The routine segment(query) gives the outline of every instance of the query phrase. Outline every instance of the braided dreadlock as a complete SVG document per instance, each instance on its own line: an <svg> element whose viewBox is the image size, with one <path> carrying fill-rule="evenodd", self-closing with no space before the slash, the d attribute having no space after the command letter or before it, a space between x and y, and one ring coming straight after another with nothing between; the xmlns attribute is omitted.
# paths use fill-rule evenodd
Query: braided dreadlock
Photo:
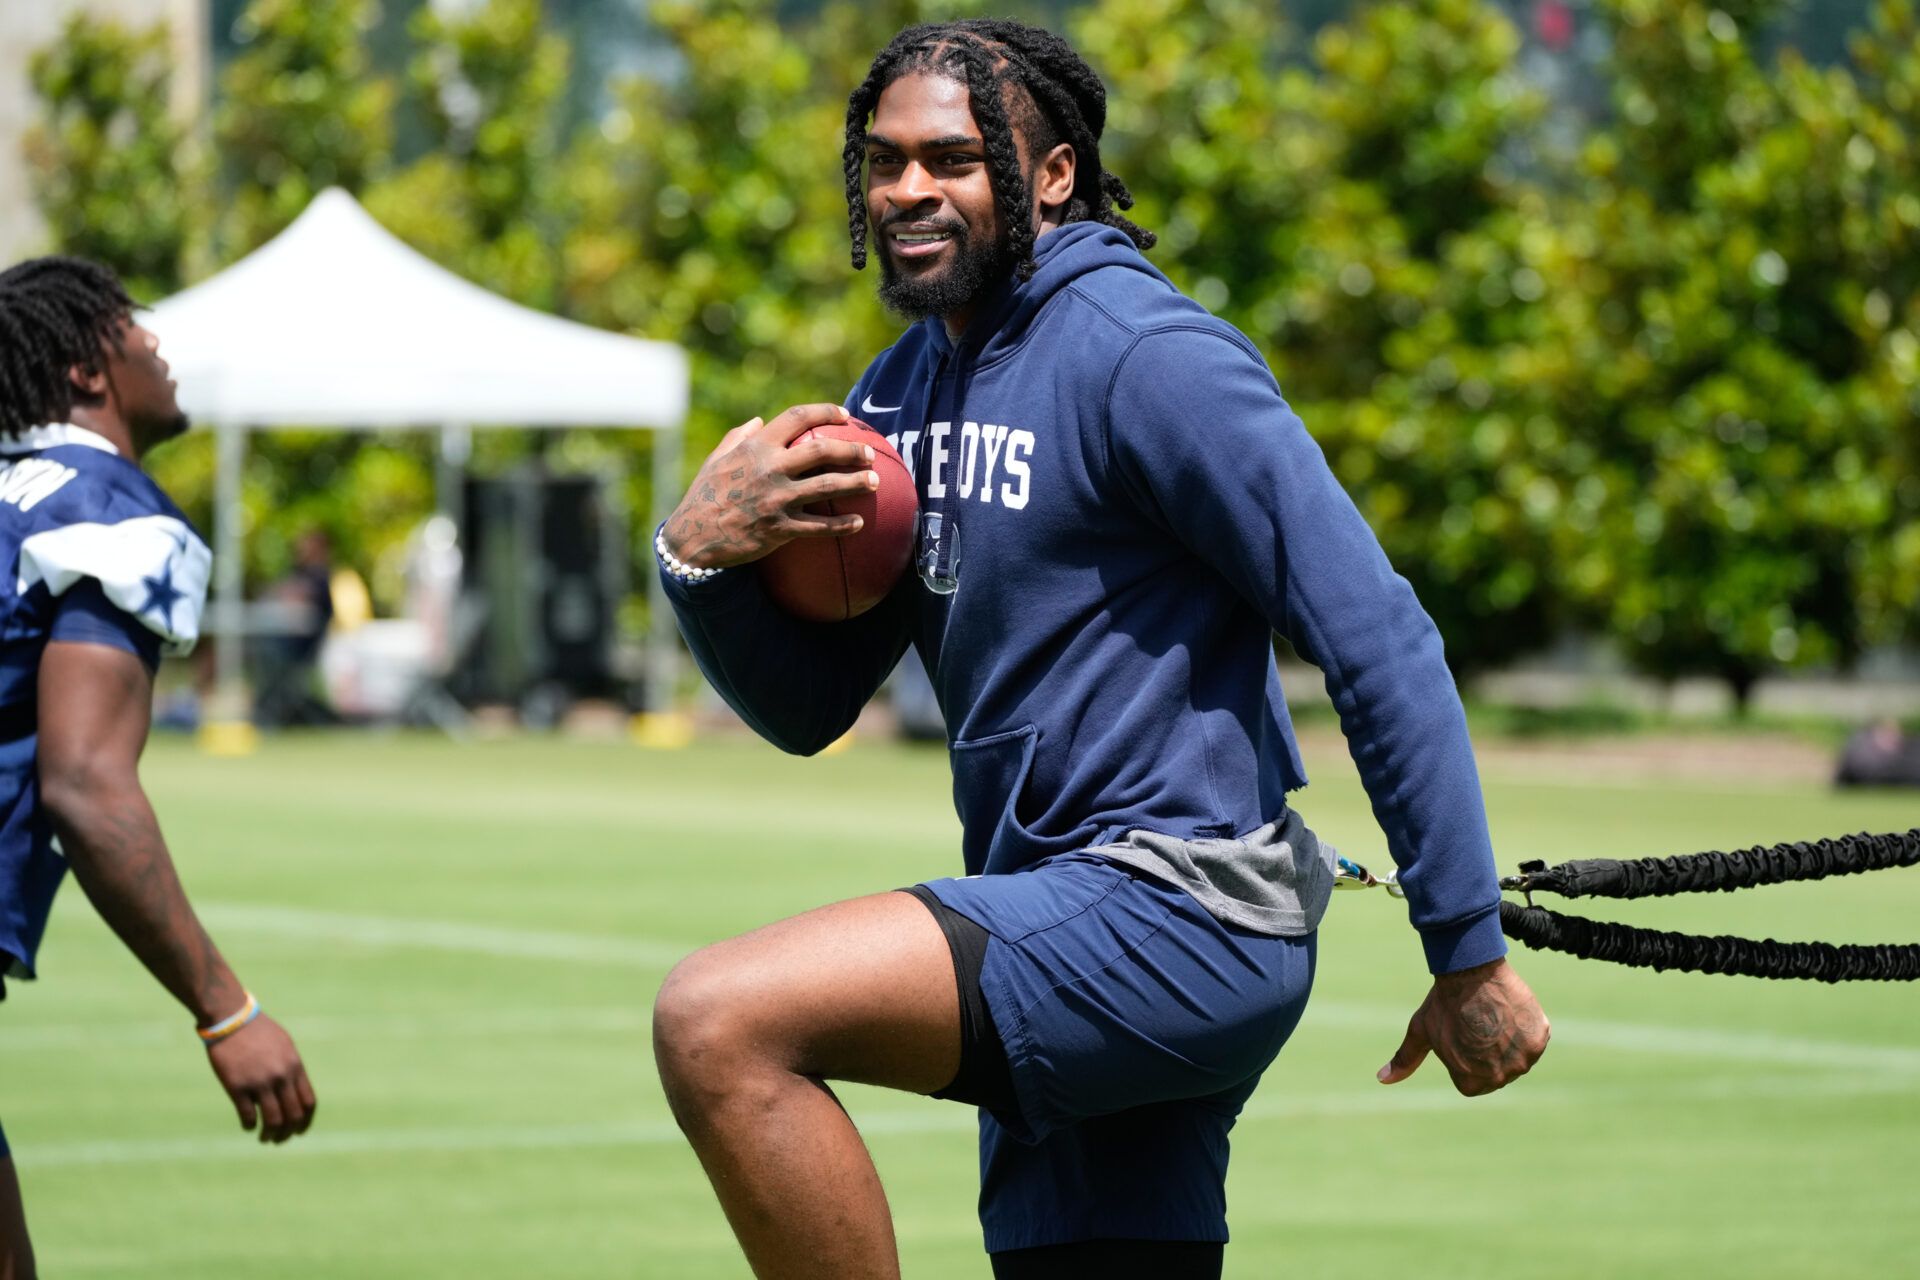
<svg viewBox="0 0 1920 1280"><path fill-rule="evenodd" d="M1101 167L1098 143L1106 121L1106 90L1097 74L1059 35L1012 20L972 19L911 27L901 31L875 59L865 80L850 94L843 157L854 268L863 270L867 257L868 220L862 179L868 122L883 90L900 76L925 70L965 82L981 132L995 199L1008 233L1018 278L1026 281L1034 272L1031 194L1019 162L1007 108L1011 107L1035 157L1065 141L1076 155L1075 186L1064 214L1065 221L1095 221L1124 231L1142 251L1154 247L1156 237L1117 212L1132 207L1132 196L1122 181Z"/></svg>
<svg viewBox="0 0 1920 1280"><path fill-rule="evenodd" d="M135 306L112 271L88 260L56 256L29 260L0 273L0 435L15 437L34 426L66 420L79 393L68 373L77 367L86 377L101 373L109 344L116 344Z"/></svg>

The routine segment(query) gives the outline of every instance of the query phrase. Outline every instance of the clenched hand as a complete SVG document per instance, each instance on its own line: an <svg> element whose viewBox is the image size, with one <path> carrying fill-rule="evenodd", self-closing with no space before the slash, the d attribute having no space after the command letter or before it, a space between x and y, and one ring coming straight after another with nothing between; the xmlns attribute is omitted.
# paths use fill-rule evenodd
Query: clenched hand
<svg viewBox="0 0 1920 1280"><path fill-rule="evenodd" d="M1529 987L1503 958L1474 968L1437 977L1427 997L1411 1019L1402 1045L1377 1075L1382 1083L1393 1084L1409 1077L1431 1051L1446 1065L1457 1091L1469 1097L1494 1092L1528 1072L1546 1050L1551 1025Z"/></svg>
<svg viewBox="0 0 1920 1280"><path fill-rule="evenodd" d="M851 471L821 469L867 466L874 460L871 446L818 437L792 449L788 444L812 427L849 420L841 405L814 404L792 407L765 424L758 417L730 430L704 464L664 529L667 549L674 557L695 568L721 568L758 560L786 543L802 537L844 536L858 531L863 523L858 515L823 515L804 508L827 499L851 497L877 488L878 474L870 469Z"/></svg>

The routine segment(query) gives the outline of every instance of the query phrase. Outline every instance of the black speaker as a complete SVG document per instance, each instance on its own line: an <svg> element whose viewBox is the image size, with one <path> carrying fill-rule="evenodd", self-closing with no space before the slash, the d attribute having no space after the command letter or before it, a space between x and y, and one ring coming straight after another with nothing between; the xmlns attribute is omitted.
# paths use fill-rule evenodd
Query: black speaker
<svg viewBox="0 0 1920 1280"><path fill-rule="evenodd" d="M517 703L530 721L549 721L576 698L609 696L619 691L614 665L617 612L626 581L624 512L606 481L598 476L549 474L536 466L498 476L467 479L464 489L464 588L483 619L455 686L464 701Z"/></svg>

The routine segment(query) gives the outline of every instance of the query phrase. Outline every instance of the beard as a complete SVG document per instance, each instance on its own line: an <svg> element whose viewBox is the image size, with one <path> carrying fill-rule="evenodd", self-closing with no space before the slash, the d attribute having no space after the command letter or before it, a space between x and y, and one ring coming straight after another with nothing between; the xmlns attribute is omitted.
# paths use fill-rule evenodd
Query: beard
<svg viewBox="0 0 1920 1280"><path fill-rule="evenodd" d="M962 234L962 226L945 221L934 224L951 234L952 260L935 269L904 268L899 264L884 232L876 229L881 242L879 255L882 275L877 296L887 308L911 321L946 315L968 306L1008 274L1012 266L1010 249L1005 243Z"/></svg>
<svg viewBox="0 0 1920 1280"><path fill-rule="evenodd" d="M190 429L191 423L189 416L176 408L173 412L149 415L144 414L130 424L138 451L142 456L151 448L179 437Z"/></svg>

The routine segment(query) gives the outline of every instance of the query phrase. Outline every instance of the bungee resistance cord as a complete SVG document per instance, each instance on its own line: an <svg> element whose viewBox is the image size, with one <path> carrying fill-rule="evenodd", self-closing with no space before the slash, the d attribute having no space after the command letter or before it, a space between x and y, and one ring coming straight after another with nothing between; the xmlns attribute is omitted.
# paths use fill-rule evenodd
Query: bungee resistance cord
<svg viewBox="0 0 1920 1280"><path fill-rule="evenodd" d="M1526 894L1527 906L1505 900L1499 905L1502 932L1528 946L1635 967L1780 979L1810 979L1822 982L1920 980L1920 944L1843 945L1666 932L1564 915L1533 904L1532 893L1547 892L1567 897L1648 898L1695 892L1726 892L1763 885L1810 880L1920 864L1920 827L1901 834L1861 834L1742 850L1634 860L1582 859L1549 866L1543 861L1524 862L1518 875L1501 878L1501 889ZM1359 865L1341 857L1335 885L1344 888L1386 887L1395 897L1404 896L1392 873L1378 879Z"/></svg>

